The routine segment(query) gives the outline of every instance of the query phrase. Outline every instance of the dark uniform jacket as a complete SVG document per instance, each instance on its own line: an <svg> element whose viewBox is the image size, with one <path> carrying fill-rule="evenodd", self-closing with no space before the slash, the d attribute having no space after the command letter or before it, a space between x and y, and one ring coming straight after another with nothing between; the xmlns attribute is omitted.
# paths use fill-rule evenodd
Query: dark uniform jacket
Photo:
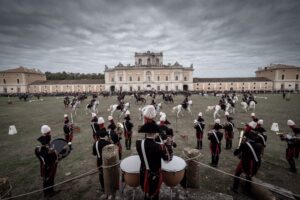
<svg viewBox="0 0 300 200"><path fill-rule="evenodd" d="M111 144L110 142L104 139L101 138L95 142L93 146L93 155L97 156L97 165L99 168L102 164L102 149L107 145Z"/></svg>
<svg viewBox="0 0 300 200"><path fill-rule="evenodd" d="M221 151L221 141L223 137L223 133L219 131L215 130L211 130L213 131L209 134L208 139L210 140L211 144L211 150L213 154L219 154ZM217 139L218 137L218 141Z"/></svg>
<svg viewBox="0 0 300 200"><path fill-rule="evenodd" d="M257 133L257 139L256 137L255 141L261 144L265 147L266 146L267 136L266 134L263 134L267 131L262 127L260 126L255 129Z"/></svg>
<svg viewBox="0 0 300 200"><path fill-rule="evenodd" d="M99 129L99 126L97 117L96 117L92 119L91 122L91 127L94 135L95 134L96 134Z"/></svg>
<svg viewBox="0 0 300 200"><path fill-rule="evenodd" d="M262 150L263 146L262 145L251 140L248 140L248 141L241 144L239 148L234 151L234 154L235 156L240 155L241 162L243 169L243 171L247 174L252 175L250 176L255 175L259 167L260 167ZM254 154L249 146L250 144L251 146L254 151L257 158L257 161L255 158Z"/></svg>

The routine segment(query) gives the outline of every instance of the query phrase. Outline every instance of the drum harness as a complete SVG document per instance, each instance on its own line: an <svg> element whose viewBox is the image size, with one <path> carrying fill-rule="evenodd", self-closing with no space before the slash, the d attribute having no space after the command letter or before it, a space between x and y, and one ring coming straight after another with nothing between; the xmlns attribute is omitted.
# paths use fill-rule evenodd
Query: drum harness
<svg viewBox="0 0 300 200"><path fill-rule="evenodd" d="M256 162L259 162L258 158L252 146L249 142L246 142L247 145L250 149L253 155Z"/></svg>
<svg viewBox="0 0 300 200"><path fill-rule="evenodd" d="M266 143L265 139L262 134L258 134L258 136L262 139L264 147L265 145L266 147Z"/></svg>

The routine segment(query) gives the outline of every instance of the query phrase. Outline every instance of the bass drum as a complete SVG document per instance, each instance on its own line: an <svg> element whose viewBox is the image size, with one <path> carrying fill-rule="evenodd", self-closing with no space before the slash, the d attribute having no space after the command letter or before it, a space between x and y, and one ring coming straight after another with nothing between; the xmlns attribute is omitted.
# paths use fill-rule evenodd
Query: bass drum
<svg viewBox="0 0 300 200"><path fill-rule="evenodd" d="M50 144L50 148L53 148L57 153L61 159L66 157L70 154L71 150L69 144L68 146L68 142L64 139L60 138L56 139L54 139Z"/></svg>
<svg viewBox="0 0 300 200"><path fill-rule="evenodd" d="M127 157L121 161L120 166L121 169L123 173L125 183L130 186L133 187L138 187L140 184L140 167L141 163L140 159L138 155L135 155Z"/></svg>
<svg viewBox="0 0 300 200"><path fill-rule="evenodd" d="M185 172L186 164L185 160L177 156L173 156L172 160L168 162L162 160L162 168L163 182L169 187L174 187L180 183L184 177Z"/></svg>

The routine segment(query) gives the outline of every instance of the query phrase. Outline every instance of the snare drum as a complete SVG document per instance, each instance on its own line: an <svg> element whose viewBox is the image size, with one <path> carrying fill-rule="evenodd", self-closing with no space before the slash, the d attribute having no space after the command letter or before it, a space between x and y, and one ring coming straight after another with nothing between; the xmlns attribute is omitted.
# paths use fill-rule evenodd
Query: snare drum
<svg viewBox="0 0 300 200"><path fill-rule="evenodd" d="M126 184L132 187L138 187L140 184L140 169L141 163L140 159L138 155L132 155L134 156L130 156L123 159L120 164L120 167L122 171L124 176L124 180Z"/></svg>
<svg viewBox="0 0 300 200"><path fill-rule="evenodd" d="M163 181L166 185L170 187L174 187L180 183L184 177L186 164L185 160L177 156L173 156L172 160L168 162L164 161L162 161L162 169Z"/></svg>

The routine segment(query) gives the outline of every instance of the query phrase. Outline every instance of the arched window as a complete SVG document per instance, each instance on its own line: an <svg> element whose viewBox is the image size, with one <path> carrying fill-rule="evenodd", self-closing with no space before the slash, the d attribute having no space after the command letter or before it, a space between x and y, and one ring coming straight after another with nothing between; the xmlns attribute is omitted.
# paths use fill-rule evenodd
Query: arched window
<svg viewBox="0 0 300 200"><path fill-rule="evenodd" d="M149 71L146 72L147 81L150 82L151 80L151 72Z"/></svg>
<svg viewBox="0 0 300 200"><path fill-rule="evenodd" d="M187 77L185 75L184 80L185 81L187 81Z"/></svg>
<svg viewBox="0 0 300 200"><path fill-rule="evenodd" d="M159 59L157 57L156 59L156 63L158 66L159 62Z"/></svg>
<svg viewBox="0 0 300 200"><path fill-rule="evenodd" d="M142 63L142 59L138 59L138 64L141 65Z"/></svg>
<svg viewBox="0 0 300 200"><path fill-rule="evenodd" d="M147 64L150 65L150 58L147 59Z"/></svg>
<svg viewBox="0 0 300 200"><path fill-rule="evenodd" d="M6 84L6 79L3 79L3 83Z"/></svg>
<svg viewBox="0 0 300 200"><path fill-rule="evenodd" d="M130 81L132 81L132 77L130 75L129 80Z"/></svg>
<svg viewBox="0 0 300 200"><path fill-rule="evenodd" d="M284 75L282 75L282 80L284 80Z"/></svg>
<svg viewBox="0 0 300 200"><path fill-rule="evenodd" d="M157 76L157 81L160 81L160 76Z"/></svg>
<svg viewBox="0 0 300 200"><path fill-rule="evenodd" d="M178 80L178 76L176 74L175 79L177 82Z"/></svg>
<svg viewBox="0 0 300 200"><path fill-rule="evenodd" d="M167 77L166 75L165 80L168 81L168 76Z"/></svg>

